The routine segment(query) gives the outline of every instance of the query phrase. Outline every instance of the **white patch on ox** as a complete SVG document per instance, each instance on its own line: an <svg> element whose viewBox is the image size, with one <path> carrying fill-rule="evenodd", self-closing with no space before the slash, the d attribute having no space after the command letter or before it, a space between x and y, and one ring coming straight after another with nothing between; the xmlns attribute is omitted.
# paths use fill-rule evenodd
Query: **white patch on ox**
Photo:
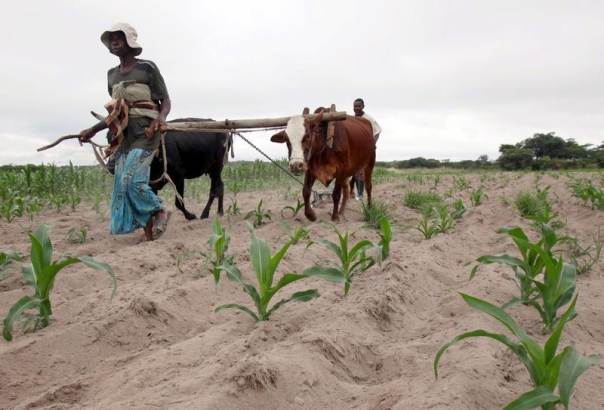
<svg viewBox="0 0 604 410"><path fill-rule="evenodd" d="M291 146L292 151L291 156L289 163L291 167L294 163L304 163L304 158L302 146L302 140L305 133L304 118L303 116L295 116L290 118L287 124L286 129L286 133L289 139Z"/></svg>

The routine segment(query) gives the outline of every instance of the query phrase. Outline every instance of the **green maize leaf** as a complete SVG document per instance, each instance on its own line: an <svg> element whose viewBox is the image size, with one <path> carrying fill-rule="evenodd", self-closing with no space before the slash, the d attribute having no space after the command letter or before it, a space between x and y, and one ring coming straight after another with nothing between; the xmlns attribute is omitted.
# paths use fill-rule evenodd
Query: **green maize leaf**
<svg viewBox="0 0 604 410"><path fill-rule="evenodd" d="M472 270L470 274L470 281L474 277L481 264L486 264L499 263L507 265L513 268L518 267L525 269L525 263L520 259L507 255L501 255L497 256L491 255L483 255L475 260L480 263L475 266Z"/></svg>
<svg viewBox="0 0 604 410"><path fill-rule="evenodd" d="M354 263L350 268L349 271L351 275L352 276L358 266L361 265L362 271L366 270L372 267L376 262L374 258L366 256L367 255L362 254L359 258L359 260Z"/></svg>
<svg viewBox="0 0 604 410"><path fill-rule="evenodd" d="M297 244L300 240L305 238L309 238L309 232L307 229L303 228L299 228L295 230L294 234L290 236L290 241L292 245L293 245Z"/></svg>
<svg viewBox="0 0 604 410"><path fill-rule="evenodd" d="M245 292L252 298L255 304L260 312L261 299L255 287L250 284L243 281L241 273L239 269L234 265L228 264L226 265L221 265L220 269L226 272L229 279L234 282L239 283L243 287Z"/></svg>
<svg viewBox="0 0 604 410"><path fill-rule="evenodd" d="M543 350L541 348L534 340L529 337L505 311L483 300L461 293L462 298L472 307L495 318L512 332L522 343L535 363L535 367L539 369L545 366Z"/></svg>
<svg viewBox="0 0 604 410"><path fill-rule="evenodd" d="M220 223L220 221L217 217L213 219L212 225L213 231L216 235L220 235L224 234L224 231Z"/></svg>
<svg viewBox="0 0 604 410"><path fill-rule="evenodd" d="M259 286L263 289L267 289L271 287L272 283L272 276L270 273L270 258L271 260L270 249L266 242L256 237L256 236L252 229L251 234L252 236L250 250L251 261L258 281Z"/></svg>
<svg viewBox="0 0 604 410"><path fill-rule="evenodd" d="M271 278L273 277L275 272L279 265L281 261L287 252L289 247L298 239L294 236L291 240L284 244L275 254L275 255L270 258L269 263L269 269ZM272 279L271 280L271 286L272 284Z"/></svg>
<svg viewBox="0 0 604 410"><path fill-rule="evenodd" d="M558 267L559 262L561 265L562 261L563 260L556 260L550 253L550 252L542 250L541 248L537 247L537 249L536 249L540 256L545 266L547 272L555 272Z"/></svg>
<svg viewBox="0 0 604 410"><path fill-rule="evenodd" d="M19 320L20 317L23 312L30 309L34 309L39 307L42 301L38 297L24 296L16 302L10 309L3 323L3 336L6 341L12 341L12 332L14 323Z"/></svg>
<svg viewBox="0 0 604 410"><path fill-rule="evenodd" d="M220 278L221 269L218 267L214 267L211 272L214 279L215 285L218 285Z"/></svg>
<svg viewBox="0 0 604 410"><path fill-rule="evenodd" d="M40 225L33 234L38 240L42 248L42 264L50 264L52 256L53 251L52 244L49 237L50 229L49 225Z"/></svg>
<svg viewBox="0 0 604 410"><path fill-rule="evenodd" d="M543 307L538 303L536 299L532 299L528 301L527 300L526 304L535 308L538 312L542 320L546 326L549 326L550 322L551 321L547 311L545 311Z"/></svg>
<svg viewBox="0 0 604 410"><path fill-rule="evenodd" d="M542 242L546 245L545 248L549 251L559 240L557 236L555 231L547 224L542 224L541 227Z"/></svg>
<svg viewBox="0 0 604 410"><path fill-rule="evenodd" d="M230 264L224 264L219 266L219 268L227 273L227 277L232 281L239 283L242 283L242 275L240 271L236 265Z"/></svg>
<svg viewBox="0 0 604 410"><path fill-rule="evenodd" d="M22 255L17 252L11 251L0 251L0 272L1 272L5 269L14 261L21 261L25 258Z"/></svg>
<svg viewBox="0 0 604 410"><path fill-rule="evenodd" d="M350 288L351 283L350 279L348 279L345 281L344 290L344 294L346 297L348 293Z"/></svg>
<svg viewBox="0 0 604 410"><path fill-rule="evenodd" d="M226 239L224 236L212 235L210 238L211 243L213 244L212 248L217 258L220 258L224 253L224 248L226 243Z"/></svg>
<svg viewBox="0 0 604 410"><path fill-rule="evenodd" d="M509 348L519 357L522 362L526 364L529 360L522 345L515 343L505 335L488 332L482 329L478 329L460 334L444 345L438 350L433 363L433 370L436 378L438 378L438 365L441 357L445 352L450 347L458 342L468 338L479 337L485 337L493 339L505 345Z"/></svg>
<svg viewBox="0 0 604 410"><path fill-rule="evenodd" d="M387 218L384 217L379 220L381 233L380 234L381 239L379 245L381 249L381 256L382 260L388 259L390 252L390 243L392 239L392 233L391 226Z"/></svg>
<svg viewBox="0 0 604 410"><path fill-rule="evenodd" d="M593 355L586 357L578 353L572 346L564 348L562 362L560 366L559 387L560 399L565 408L568 409L569 400L577 380L583 372L599 362L599 356Z"/></svg>
<svg viewBox="0 0 604 410"><path fill-rule="evenodd" d="M500 228L496 231L499 233L504 233L516 238L526 241L530 240L528 238L520 227L515 226L509 227L510 226L505 226Z"/></svg>
<svg viewBox="0 0 604 410"><path fill-rule="evenodd" d="M48 299L51 291L53 287L56 276L57 273L66 266L80 262L79 258L74 258L70 257L50 265L43 266L43 270L39 273L35 272L37 276L37 290L40 297L44 300Z"/></svg>
<svg viewBox="0 0 604 410"><path fill-rule="evenodd" d="M571 290L571 296L576 286L576 279L577 275L575 266L571 264L563 263L558 282L556 284L557 294L564 294ZM564 304L569 302L567 300ZM562 262L562 259L559 260Z"/></svg>
<svg viewBox="0 0 604 410"><path fill-rule="evenodd" d="M556 310L565 305L571 301L574 294L575 289L574 285L573 287L569 289L565 292L558 298L554 307Z"/></svg>
<svg viewBox="0 0 604 410"><path fill-rule="evenodd" d="M545 386L540 386L532 390L523 394L518 398L504 407L504 410L529 410L550 403L554 403L561 399Z"/></svg>
<svg viewBox="0 0 604 410"><path fill-rule="evenodd" d="M35 289L37 288L36 285L36 276L34 273L33 266L31 265L24 265L21 270L22 274L23 277L26 283L27 284L31 286Z"/></svg>
<svg viewBox="0 0 604 410"><path fill-rule="evenodd" d="M344 256L341 249L339 248L337 244L326 239L321 239L319 242L321 243L327 248L337 255L341 262L344 263Z"/></svg>
<svg viewBox="0 0 604 410"><path fill-rule="evenodd" d="M309 301L320 296L318 290L316 289L311 289L304 291L296 292L291 296L292 300L304 302Z"/></svg>
<svg viewBox="0 0 604 410"><path fill-rule="evenodd" d="M291 206L286 206L284 207L283 207L280 213L282 218L285 218L285 211L287 210L291 210L292 214L292 218L293 217L295 216L297 212L295 208Z"/></svg>
<svg viewBox="0 0 604 410"><path fill-rule="evenodd" d="M336 229L336 232L339 238L340 247L342 258L343 263L345 263L349 260L348 249L349 233L347 232L343 235L339 232Z"/></svg>
<svg viewBox="0 0 604 410"><path fill-rule="evenodd" d="M562 353L555 356L547 365L545 373L547 375L545 379L540 381L540 385L543 385L549 387L551 391L554 391L557 385L559 380L560 368L562 360L564 355Z"/></svg>
<svg viewBox="0 0 604 410"><path fill-rule="evenodd" d="M117 280L112 268L109 264L95 260L95 259L89 256L84 255L76 258L87 266L93 269L98 270L103 270L107 272L110 276L112 280L112 288L111 299L116 294L117 288Z"/></svg>
<svg viewBox="0 0 604 410"><path fill-rule="evenodd" d="M550 362L555 356L564 326L568 322L575 312L575 306L577 301L578 295L576 295L571 303L565 312L560 318L551 335L546 342L544 347L545 361L546 364Z"/></svg>
<svg viewBox="0 0 604 410"><path fill-rule="evenodd" d="M574 287L574 281L568 281L576 278L573 274L575 270L567 270L567 276L563 275L564 269L564 264L561 257L560 259L556 261L554 269L547 269L545 273L544 273L546 285L546 294L547 298L552 300L552 302L556 299L571 286Z"/></svg>
<svg viewBox="0 0 604 410"><path fill-rule="evenodd" d="M516 304L521 301L521 299L517 297L512 297L512 298L501 306L501 309L504 310Z"/></svg>
<svg viewBox="0 0 604 410"><path fill-rule="evenodd" d="M215 309L215 313L225 309L230 309L232 308L241 310L250 315L255 321L259 321L260 320L256 314L248 308L244 306L237 304L226 304L219 306Z"/></svg>
<svg viewBox="0 0 604 410"><path fill-rule="evenodd" d="M306 276L302 274L297 274L289 273L284 275L283 275L277 283L274 288L271 289L271 293L273 294L285 286L293 282L299 280L304 279L308 276Z"/></svg>
<svg viewBox="0 0 604 410"><path fill-rule="evenodd" d="M51 263L49 262L45 262L43 248L38 238L31 234L29 234L31 245L30 258L36 280L38 282L45 266Z"/></svg>
<svg viewBox="0 0 604 410"><path fill-rule="evenodd" d="M288 299L283 299L278 302L268 311L266 315L266 319L268 319L272 313L285 304L291 301L295 301L306 302L311 300L320 296L316 289L312 289L304 291L293 293Z"/></svg>
<svg viewBox="0 0 604 410"><path fill-rule="evenodd" d="M362 252L374 246L374 243L368 240L362 240L355 244L349 252L348 254L349 260L353 260L359 252Z"/></svg>
<svg viewBox="0 0 604 410"><path fill-rule="evenodd" d="M571 300L576 286L576 270L574 266L568 264L564 264L561 258L557 260L552 259L548 252L541 251L546 267L544 274L544 283L534 280L533 281L540 292L543 300L543 310L546 316L544 321L547 327L551 328L556 320L556 311Z"/></svg>
<svg viewBox="0 0 604 410"><path fill-rule="evenodd" d="M326 268L318 266L314 266L307 269L301 274L308 277L316 276L335 283L339 283L344 281L345 279L344 275L342 271L336 268Z"/></svg>
<svg viewBox="0 0 604 410"><path fill-rule="evenodd" d="M469 278L470 280L474 278L481 265L480 264L476 264L472 269L470 273L470 277Z"/></svg>

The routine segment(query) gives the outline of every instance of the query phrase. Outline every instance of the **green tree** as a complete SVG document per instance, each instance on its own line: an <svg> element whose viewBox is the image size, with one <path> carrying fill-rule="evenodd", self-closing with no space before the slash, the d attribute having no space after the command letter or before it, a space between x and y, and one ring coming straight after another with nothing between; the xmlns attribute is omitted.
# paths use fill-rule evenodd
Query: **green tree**
<svg viewBox="0 0 604 410"><path fill-rule="evenodd" d="M499 150L501 154L497 161L504 170L515 170L529 168L533 162L533 152L531 149L523 148L517 144L517 145L502 144Z"/></svg>

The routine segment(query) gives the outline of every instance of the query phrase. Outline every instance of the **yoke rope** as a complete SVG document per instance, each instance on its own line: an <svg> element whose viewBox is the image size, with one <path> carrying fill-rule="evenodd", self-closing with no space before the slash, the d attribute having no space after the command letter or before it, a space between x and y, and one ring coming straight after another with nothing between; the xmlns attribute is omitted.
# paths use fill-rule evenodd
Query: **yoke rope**
<svg viewBox="0 0 604 410"><path fill-rule="evenodd" d="M231 133L237 135L250 145L253 148L266 158L273 164L301 185L304 186L304 183L297 178L286 169L259 148L240 133L243 132L251 132L256 130L248 130L246 131L231 131ZM324 195L331 195L331 193L322 193L312 189L313 198L312 203L313 207L316 203L321 201ZM269 128L259 131L270 130L283 129L283 127L275 127Z"/></svg>
<svg viewBox="0 0 604 410"><path fill-rule="evenodd" d="M240 133L242 132L236 131L232 131L233 134L237 135L250 145L250 146L256 150L275 165L277 167L301 185L305 184L297 178L292 174L289 171L276 161L274 160L259 148L249 140Z"/></svg>

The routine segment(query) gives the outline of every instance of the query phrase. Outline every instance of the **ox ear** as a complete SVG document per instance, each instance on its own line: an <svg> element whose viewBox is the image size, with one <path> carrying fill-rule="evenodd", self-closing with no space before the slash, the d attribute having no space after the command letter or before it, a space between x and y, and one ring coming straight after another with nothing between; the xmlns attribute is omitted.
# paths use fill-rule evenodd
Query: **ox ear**
<svg viewBox="0 0 604 410"><path fill-rule="evenodd" d="M283 130L271 136L271 141L277 143L284 143L286 142L288 138L286 132L285 134L285 130Z"/></svg>
<svg viewBox="0 0 604 410"><path fill-rule="evenodd" d="M306 106L303 110L302 116L303 115L308 115L310 112L309 108L307 107Z"/></svg>

